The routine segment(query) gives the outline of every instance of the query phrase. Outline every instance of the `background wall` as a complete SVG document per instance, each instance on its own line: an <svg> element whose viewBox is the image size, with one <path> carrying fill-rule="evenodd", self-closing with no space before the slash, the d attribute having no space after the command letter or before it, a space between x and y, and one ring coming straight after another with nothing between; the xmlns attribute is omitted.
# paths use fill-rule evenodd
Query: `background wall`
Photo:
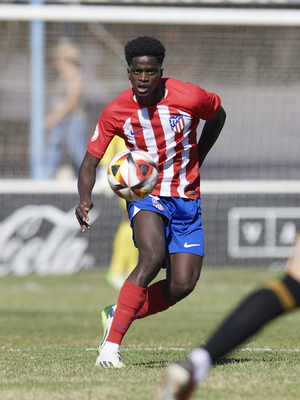
<svg viewBox="0 0 300 400"><path fill-rule="evenodd" d="M45 113L48 108L55 72L51 56L52 49L61 37L67 37L79 46L81 53L81 64L84 80L84 107L88 119L87 140L93 134L98 118L106 104L129 86L123 52L124 45L134 37L145 34L159 38L166 47L164 75L196 83L207 90L219 94L227 114L227 121L219 139L201 169L202 181L215 183L213 192L202 190L202 205L206 244L206 264L211 266L242 265L280 265L288 255L299 227L299 158L300 148L299 133L300 119L299 108L300 92L299 88L300 26L244 26L171 24L169 20L167 24L133 24L82 22L45 22L44 64L45 82ZM30 49L30 22L17 20L0 21L0 176L1 226L9 226L10 218L14 217L14 229L8 234L6 229L0 229L1 267L2 274L19 269L20 259L24 265L23 273L38 270L42 273L68 271L75 271L81 268L107 267L110 259L113 238L121 217L117 199L100 195L100 187L95 191L95 220L92 231L83 237L78 230L73 208L77 205L76 178L71 161L66 152L55 180L50 182L47 191L43 189L31 192L30 161L32 157L30 143L31 54ZM239 191L240 182L247 180L274 183L272 191ZM62 268L68 261L63 261L64 245L71 251L78 242L78 254L66 269ZM72 193L56 190L55 185L61 178L72 185ZM219 183L234 181L234 191L218 192ZM65 235L56 245L49 240L55 233ZM289 182L294 191L284 192L282 182ZM27 182L23 192L15 190L21 181ZM31 215L30 219L20 219L25 211ZM67 223L60 225L60 218L66 219ZM61 257L57 256L57 245L61 250ZM44 252L36 255L42 247ZM204 122L198 127L200 132ZM17 248L21 244L22 251Z"/></svg>

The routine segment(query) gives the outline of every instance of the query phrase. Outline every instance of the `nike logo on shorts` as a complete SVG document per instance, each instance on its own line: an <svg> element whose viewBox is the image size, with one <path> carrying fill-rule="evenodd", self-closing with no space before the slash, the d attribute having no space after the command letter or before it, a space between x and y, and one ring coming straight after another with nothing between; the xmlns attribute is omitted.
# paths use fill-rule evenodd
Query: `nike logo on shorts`
<svg viewBox="0 0 300 400"><path fill-rule="evenodd" d="M185 248L195 247L196 246L200 246L200 244L188 244L187 241L184 245Z"/></svg>

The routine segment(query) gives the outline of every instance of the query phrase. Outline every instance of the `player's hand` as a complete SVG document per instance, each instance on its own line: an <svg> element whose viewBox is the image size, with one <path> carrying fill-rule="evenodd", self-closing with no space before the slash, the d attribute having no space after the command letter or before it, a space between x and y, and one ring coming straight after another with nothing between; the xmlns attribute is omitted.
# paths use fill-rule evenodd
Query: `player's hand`
<svg viewBox="0 0 300 400"><path fill-rule="evenodd" d="M87 221L89 221L89 219L88 212L93 208L93 204L91 201L89 205L88 206L86 202L82 202L84 203L81 203L76 207L75 212L76 217L80 225L82 232L84 233L86 228L90 230L90 226Z"/></svg>

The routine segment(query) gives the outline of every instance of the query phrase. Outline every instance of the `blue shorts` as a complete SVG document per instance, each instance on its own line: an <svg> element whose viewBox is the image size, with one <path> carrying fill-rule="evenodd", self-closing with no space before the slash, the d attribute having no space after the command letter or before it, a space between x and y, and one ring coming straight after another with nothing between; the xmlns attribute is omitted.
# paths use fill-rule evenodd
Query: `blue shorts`
<svg viewBox="0 0 300 400"><path fill-rule="evenodd" d="M181 252L195 254L204 257L204 239L201 212L201 199L190 199L170 197L160 197L150 195L143 199L135 201L127 201L127 209L131 223L134 216L141 210L146 210L158 213L164 216L165 225L166 247L166 253L172 254Z"/></svg>

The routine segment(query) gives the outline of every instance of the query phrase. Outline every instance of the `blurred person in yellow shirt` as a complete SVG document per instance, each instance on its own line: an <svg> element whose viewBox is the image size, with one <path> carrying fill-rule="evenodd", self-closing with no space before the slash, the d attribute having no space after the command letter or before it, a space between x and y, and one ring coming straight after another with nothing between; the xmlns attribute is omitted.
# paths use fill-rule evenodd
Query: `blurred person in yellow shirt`
<svg viewBox="0 0 300 400"><path fill-rule="evenodd" d="M132 232L126 208L126 201L120 198L118 199L123 216L115 236L113 244L113 250L109 268L106 277L106 282L119 291L127 277L137 265L138 257L138 251L135 247L132 240ZM125 142L120 137L115 136L108 148L103 158L102 158L100 167L98 168L97 179L100 185L100 193L109 197L115 195L109 186L107 179L107 167L113 156L121 151L126 149Z"/></svg>

